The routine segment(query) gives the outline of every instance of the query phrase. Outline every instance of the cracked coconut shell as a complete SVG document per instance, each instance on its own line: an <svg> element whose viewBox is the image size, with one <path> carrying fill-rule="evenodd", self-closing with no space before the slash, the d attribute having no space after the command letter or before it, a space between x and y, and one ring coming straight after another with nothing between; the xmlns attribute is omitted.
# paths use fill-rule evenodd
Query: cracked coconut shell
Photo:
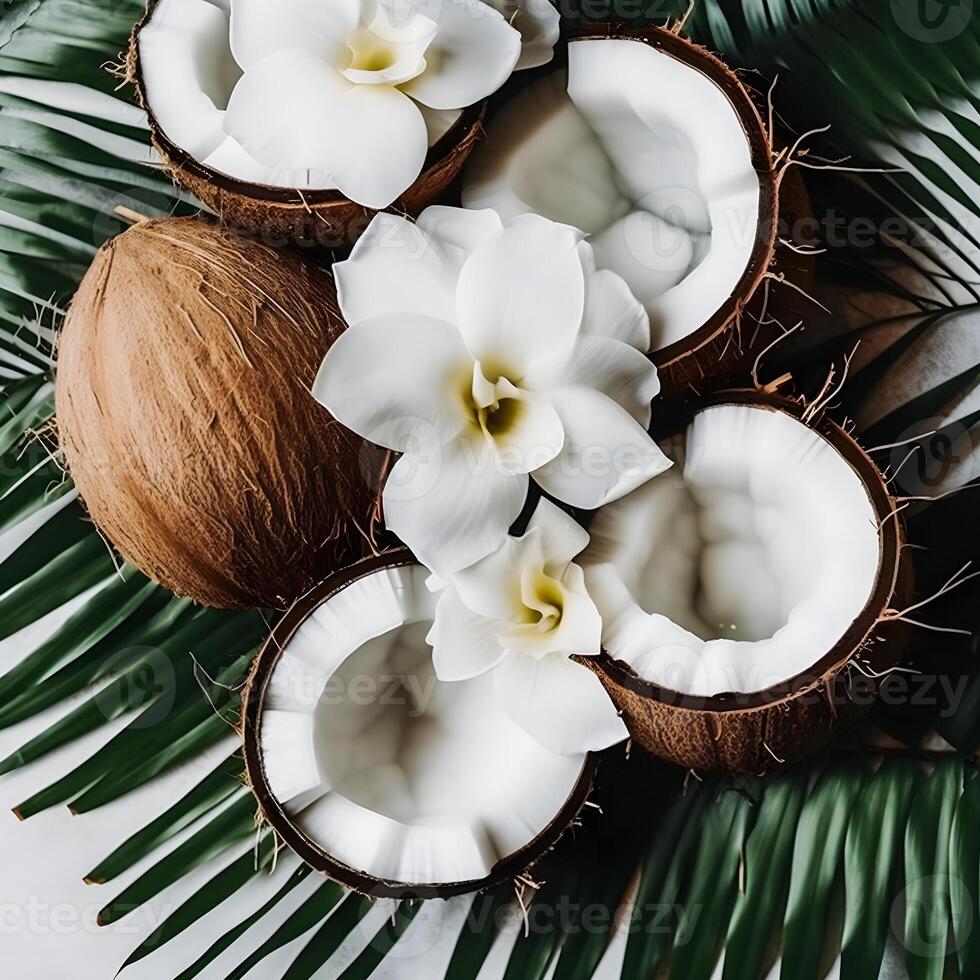
<svg viewBox="0 0 980 980"><path fill-rule="evenodd" d="M658 368L664 393L687 396L739 378L751 365L754 353L778 336L777 321L792 326L812 284L813 258L788 245L812 210L799 170L787 167L786 150L778 152L779 134L768 132L765 94L749 89L736 73L708 50L667 29L587 24L574 28L557 57L528 84L511 83L492 99L486 139L476 148L464 171L462 198L466 208L494 208L507 221L531 211L586 230L598 265L620 275L651 316L651 358Z"/></svg>
<svg viewBox="0 0 980 980"><path fill-rule="evenodd" d="M825 415L824 407L753 390L723 392L679 409L676 418L664 421L678 466L600 514L592 526L590 585L595 597L602 581L614 583L605 600L597 600L604 617L603 654L580 661L595 672L620 711L634 741L654 755L690 769L763 773L819 750L867 714L880 684L905 656L907 631L901 615L913 592L911 563L903 553L905 537L899 506L879 468L848 431ZM702 542L685 553L684 523L693 521ZM746 549L755 536L770 560L760 563ZM677 602L680 589L693 587L690 606ZM706 618L698 627L690 623L696 607ZM703 633L714 624L720 633Z"/></svg>
<svg viewBox="0 0 980 980"><path fill-rule="evenodd" d="M308 391L323 356L344 325L337 308L333 277L300 254L234 235L198 218L143 221L102 246L73 300L60 339L57 364L56 409L60 441L68 469L95 524L128 561L172 592L215 607L285 606L312 586L320 575L363 552L360 528L368 528L377 490L377 456L318 405Z"/></svg>
<svg viewBox="0 0 980 980"><path fill-rule="evenodd" d="M350 200L337 189L305 189L280 187L239 179L200 162L170 138L157 119L147 93L140 53L140 34L152 21L160 0L149 0L145 16L134 26L124 64L126 81L135 87L138 102L146 112L152 140L173 180L194 194L229 227L279 242L313 243L326 248L339 248L357 241L377 211ZM414 216L446 196L483 132L486 104L484 100L461 111L458 120L430 147L421 173L410 187L385 210Z"/></svg>
<svg viewBox="0 0 980 980"><path fill-rule="evenodd" d="M431 650L424 638L432 622L437 596L424 585L429 573L404 548L366 558L328 577L284 614L256 659L244 691L242 724L243 756L260 817L308 866L351 889L374 898L447 898L494 887L521 876L549 853L572 826L590 794L598 760L595 754L555 755L514 722L492 694L492 677L486 674L465 681L439 682L433 672Z"/></svg>

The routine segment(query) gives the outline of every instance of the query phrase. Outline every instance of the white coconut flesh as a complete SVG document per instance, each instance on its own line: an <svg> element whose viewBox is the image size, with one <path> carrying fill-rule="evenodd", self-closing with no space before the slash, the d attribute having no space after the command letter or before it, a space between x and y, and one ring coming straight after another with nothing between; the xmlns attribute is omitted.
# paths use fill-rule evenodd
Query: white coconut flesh
<svg viewBox="0 0 980 980"><path fill-rule="evenodd" d="M138 36L143 90L147 107L167 139L199 164L239 182L289 189L314 190L336 190L336 185L328 173L312 169L272 168L260 162L224 130L224 117L232 92L244 73L233 57L230 41L230 0L160 0ZM434 145L458 119L461 112L434 110L419 104L428 132L429 146ZM284 111L288 111L290 94L284 86L282 93Z"/></svg>
<svg viewBox="0 0 980 980"><path fill-rule="evenodd" d="M598 264L621 275L651 315L652 351L666 347L700 329L733 293L749 262L759 225L760 187L747 137L729 97L710 79L695 68L643 42L623 39L582 40L569 43L568 70L550 73L506 104L492 120L487 138L471 159L464 180L463 202L466 207L496 209L506 221L529 210L587 232Z"/></svg>
<svg viewBox="0 0 980 980"><path fill-rule="evenodd" d="M545 749L512 720L495 698L491 673L464 682L440 683L434 676L430 648L425 642L438 598L425 587L427 572L419 565L383 570L361 578L322 604L293 634L270 678L260 721L260 748L269 789L301 831L331 859L372 878L407 884L448 884L486 879L497 863L523 849L556 821L582 777L586 756L557 756Z"/></svg>
<svg viewBox="0 0 980 980"><path fill-rule="evenodd" d="M880 560L879 521L862 478L823 436L784 412L743 405L722 405L702 410L667 450L678 464L598 514L590 530L591 544L584 556L589 587L604 617L603 643L611 657L626 662L641 677L671 691L694 696L760 691L803 673L829 653L866 606L876 584Z"/></svg>

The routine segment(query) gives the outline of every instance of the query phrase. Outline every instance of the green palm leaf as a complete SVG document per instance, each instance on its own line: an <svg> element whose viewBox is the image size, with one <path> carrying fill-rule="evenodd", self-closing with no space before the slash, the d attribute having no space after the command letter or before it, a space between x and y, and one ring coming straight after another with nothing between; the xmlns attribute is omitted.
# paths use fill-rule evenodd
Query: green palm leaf
<svg viewBox="0 0 980 980"><path fill-rule="evenodd" d="M952 924L961 977L977 976L980 968L980 908L975 901L979 886L977 880L980 867L980 836L975 831L980 822L980 784L976 773L972 773L957 807L950 835L950 896Z"/></svg>
<svg viewBox="0 0 980 980"><path fill-rule="evenodd" d="M319 949L323 951L322 963L353 930L370 909L370 902L354 894L345 895L342 888L331 882L323 882L317 888L266 941L257 948L229 974L227 980L241 980L252 968L274 952L302 936L319 924L319 928L299 956L302 962L314 960Z"/></svg>
<svg viewBox="0 0 980 980"><path fill-rule="evenodd" d="M905 845L906 910L905 925L905 944L908 951L907 964L911 980L941 980L945 971L946 950L951 917L949 876L950 860L949 844L953 819L963 792L963 766L959 760L947 760L938 765L918 794L913 804L906 830Z"/></svg>
<svg viewBox="0 0 980 980"><path fill-rule="evenodd" d="M248 794L242 782L243 762L237 751L223 761L210 773L171 807L122 844L85 876L86 883L103 884L126 871L144 856L173 838L230 798L241 798Z"/></svg>
<svg viewBox="0 0 980 980"><path fill-rule="evenodd" d="M98 920L101 925L107 925L129 914L195 868L225 852L230 847L256 834L255 806L250 797L243 797L234 801L141 876L101 910Z"/></svg>
<svg viewBox="0 0 980 980"><path fill-rule="evenodd" d="M804 773L797 772L776 781L768 788L759 806L755 824L746 844L744 860L746 876L740 887L728 929L723 980L753 980L765 972L785 909L790 883L794 843L806 790ZM772 924L771 934L767 935L763 923Z"/></svg>
<svg viewBox="0 0 980 980"><path fill-rule="evenodd" d="M919 775L917 766L907 759L884 765L870 782L859 799L848 827L845 851L845 902L846 914L842 947L842 977L855 979L876 975L883 956L889 924L888 916L901 862L901 842L916 779Z"/></svg>
<svg viewBox="0 0 980 980"><path fill-rule="evenodd" d="M269 861L256 861L252 853L246 852L195 894L196 902L183 905L179 914L168 919L160 932L153 935L130 956L124 967L143 957L209 912L252 880L257 872L265 868ZM277 892L253 913L219 938L189 967L178 975L177 980L188 980L199 975L205 968L257 923L272 912L281 901L312 872L308 866L300 864ZM263 839L263 844L274 854L275 843L271 835Z"/></svg>
<svg viewBox="0 0 980 980"><path fill-rule="evenodd" d="M802 810L797 828L790 874L790 886L783 926L783 963L780 980L815 980L819 977L827 933L830 927L834 904L840 890L846 838L854 804L865 780L866 768L860 759L851 764L845 761L821 773Z"/></svg>

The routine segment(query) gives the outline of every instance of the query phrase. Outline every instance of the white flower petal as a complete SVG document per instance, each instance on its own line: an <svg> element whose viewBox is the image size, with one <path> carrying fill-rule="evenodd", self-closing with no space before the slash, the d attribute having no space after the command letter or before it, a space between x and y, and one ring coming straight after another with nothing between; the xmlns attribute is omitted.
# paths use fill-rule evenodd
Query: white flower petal
<svg viewBox="0 0 980 980"><path fill-rule="evenodd" d="M537 532L541 545L545 567L553 574L562 575L569 563L588 546L590 538L588 532L569 515L549 500L542 498L538 503L528 525L527 533Z"/></svg>
<svg viewBox="0 0 980 980"><path fill-rule="evenodd" d="M461 110L438 110L432 109L420 103L416 104L426 124L428 143L430 147L434 146L438 141L444 137L460 118Z"/></svg>
<svg viewBox="0 0 980 980"><path fill-rule="evenodd" d="M356 202L372 208L386 208L415 181L421 171L429 147L425 123L415 104L398 90L387 86L352 85L321 59L297 48L275 52L248 70L232 94L224 122L225 130L261 163L274 168L311 169L329 172L342 193ZM290 96L283 99L283 80L288 80Z"/></svg>
<svg viewBox="0 0 980 980"><path fill-rule="evenodd" d="M171 141L196 159L202 160L216 149L224 139L222 124L227 98L241 75L228 43L228 16L223 11L199 0L160 0L150 20L139 34L139 45L143 85L157 122Z"/></svg>
<svg viewBox="0 0 980 980"><path fill-rule="evenodd" d="M389 65L378 69L361 69L351 68L343 69L341 73L348 81L361 85L381 85L396 86L417 76L424 70L425 60L416 52L407 52L402 54ZM427 126L427 141L428 139L428 124Z"/></svg>
<svg viewBox="0 0 980 980"><path fill-rule="evenodd" d="M224 135L223 142L210 154L201 161L204 165L238 180L270 186L289 188L299 188L336 189L331 175L321 171L309 170L275 169L262 164L250 155L233 137Z"/></svg>
<svg viewBox="0 0 980 980"><path fill-rule="evenodd" d="M334 138L344 144L344 155L334 163L333 175L339 189L351 200L370 208L381 209L391 204L414 183L421 173L428 150L428 136L425 121L413 102L396 89L376 86L357 86L344 102L344 117L338 123Z"/></svg>
<svg viewBox="0 0 980 980"><path fill-rule="evenodd" d="M558 42L560 33L560 15L551 0L485 0L502 14L522 36L522 52L515 69L521 70L540 66L552 61L554 45Z"/></svg>
<svg viewBox="0 0 980 980"><path fill-rule="evenodd" d="M419 12L438 22L438 31L426 54L426 70L404 86L402 90L421 103L436 109L455 109L471 105L492 94L510 77L521 54L521 36L497 11L476 0L418 0Z"/></svg>
<svg viewBox="0 0 980 980"><path fill-rule="evenodd" d="M622 277L609 269L586 272L585 291L585 307L581 333L594 336L609 337L626 343L645 354L651 348L651 334L649 316L645 308L633 294ZM591 245L583 241L578 248L588 250L590 260L594 261Z"/></svg>
<svg viewBox="0 0 980 980"><path fill-rule="evenodd" d="M433 624L426 641L432 646L435 672L440 681L452 682L466 680L491 670L504 658L505 652L497 639L497 631L493 622L475 613L464 604L454 589L449 588L439 597Z"/></svg>
<svg viewBox="0 0 980 980"><path fill-rule="evenodd" d="M526 616L501 623L500 642L506 648L521 654L539 658L554 654L594 656L600 652L602 632L602 619L594 603L586 591L582 569L574 564L568 564L560 579L531 565L521 569L521 598L525 614L529 611L539 614L537 621Z"/></svg>
<svg viewBox="0 0 980 980"><path fill-rule="evenodd" d="M456 573L452 579L452 584L464 605L475 613L492 620L507 621L524 609L521 600L521 575L525 568L541 568L543 564L540 534L532 533L519 537L508 537L499 548L474 564Z"/></svg>
<svg viewBox="0 0 980 980"><path fill-rule="evenodd" d="M594 602L587 592L583 570L579 565L572 563L567 566L561 580L564 591L564 604L560 623L552 633L555 652L591 656L598 655L601 649L602 619Z"/></svg>
<svg viewBox="0 0 980 980"><path fill-rule="evenodd" d="M545 747L558 754L567 755L604 749L626 738L628 733L597 677L586 667L560 654L552 654L540 660L520 654L511 654L494 671L495 690L514 720Z"/></svg>
<svg viewBox="0 0 980 980"><path fill-rule="evenodd" d="M452 439L466 423L459 392L468 375L469 357L456 328L448 324L415 314L389 314L361 322L342 333L326 355L313 386L313 394L337 420L370 441L397 451L420 453Z"/></svg>
<svg viewBox="0 0 980 980"><path fill-rule="evenodd" d="M521 597L521 578L526 569L543 570L559 580L565 575L572 559L589 544L589 534L568 515L549 500L541 498L536 507L524 536L508 537L501 547L474 564L456 573L451 580L464 604L481 616L499 620L511 620L524 609ZM585 591L583 582L579 591Z"/></svg>
<svg viewBox="0 0 980 980"><path fill-rule="evenodd" d="M580 241L577 246L581 266L587 284L589 279L598 269L593 248L587 238Z"/></svg>
<svg viewBox="0 0 980 980"><path fill-rule="evenodd" d="M358 0L330 0L326 2L312 2L304 0L231 0L231 46L238 64L247 71L269 55L287 48L302 48L327 60L335 67L339 67L340 57L347 50L345 39L358 23L360 5ZM280 88L277 94L281 100L284 94Z"/></svg>
<svg viewBox="0 0 980 980"><path fill-rule="evenodd" d="M460 274L457 293L457 322L473 357L490 364L499 363L505 370L523 372L535 359L552 357L571 350L580 328L584 306L584 277L577 247L582 233L533 214L518 216L511 224L484 241L470 256Z"/></svg>
<svg viewBox="0 0 980 980"><path fill-rule="evenodd" d="M506 538L509 527L520 514L527 494L528 477L502 473L484 443L461 436L451 443L434 449L425 456L406 455L399 459L388 477L383 497L387 527L400 538L429 569L444 577L472 564L498 548Z"/></svg>
<svg viewBox="0 0 980 980"><path fill-rule="evenodd" d="M475 210L437 205L432 205L424 210L417 219L417 226L428 234L433 241L458 249L459 266L456 272L456 279L462 265L476 247L503 227L500 217L495 211L489 209Z"/></svg>
<svg viewBox="0 0 980 980"><path fill-rule="evenodd" d="M578 387L551 391L550 396L565 428L565 445L557 458L534 473L534 478L547 493L573 506L593 509L615 500L670 467L671 463L648 434L624 409L600 392Z"/></svg>
<svg viewBox="0 0 980 980"><path fill-rule="evenodd" d="M385 213L376 215L355 245L348 259L333 265L340 307L349 325L383 314L419 314L455 324L457 282L462 265L477 245L503 226L493 211L473 211L442 206L432 206L423 211L415 223L403 217Z"/></svg>
<svg viewBox="0 0 980 980"><path fill-rule="evenodd" d="M386 314L423 315L455 324L455 300L457 279L464 260L457 251L447 248L433 235L431 222L415 224L405 218L381 212L375 216L355 245L348 259L333 265L340 307L346 321L352 326L363 320Z"/></svg>
<svg viewBox="0 0 980 980"><path fill-rule="evenodd" d="M560 418L547 397L518 390L504 381L495 386L500 399L497 410L487 422L491 426L502 418L507 419L500 429L492 432L492 440L502 468L509 473L531 473L554 459L561 450L564 440L564 432ZM506 395L501 392L502 388L511 390Z"/></svg>
<svg viewBox="0 0 980 980"><path fill-rule="evenodd" d="M336 109L352 86L319 57L298 49L285 49L272 54L253 65L244 75L231 95L224 121L225 131L239 142L249 154L266 166L283 169L317 168L332 171L336 151L336 134L325 131L324 121L337 113ZM290 97L284 98L284 86Z"/></svg>
<svg viewBox="0 0 980 980"><path fill-rule="evenodd" d="M601 392L625 409L645 429L649 428L652 412L651 403L661 389L656 368L646 355L627 344L609 337L581 336L568 360L564 364L553 363L533 374L532 381L535 388L585 387Z"/></svg>

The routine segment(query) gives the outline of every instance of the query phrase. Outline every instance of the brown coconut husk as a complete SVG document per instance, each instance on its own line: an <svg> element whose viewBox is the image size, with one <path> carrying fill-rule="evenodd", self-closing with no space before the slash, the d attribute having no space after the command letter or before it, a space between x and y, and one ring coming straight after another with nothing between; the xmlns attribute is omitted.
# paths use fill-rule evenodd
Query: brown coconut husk
<svg viewBox="0 0 980 980"><path fill-rule="evenodd" d="M175 182L190 191L230 228L259 236L270 242L311 242L326 248L341 248L354 242L368 226L376 211L353 202L337 190L309 190L282 188L242 181L203 165L171 141L155 118L145 92L140 62L139 33L152 17L158 0L148 0L146 13L133 30L123 66L124 79L135 87L139 103L147 114L152 140ZM415 183L385 210L415 217L430 204L437 203L447 194L484 129L485 102L466 108L451 129L430 148L421 173Z"/></svg>
<svg viewBox="0 0 980 980"><path fill-rule="evenodd" d="M640 677L629 665L604 653L595 658L581 658L581 662L594 671L621 713L634 742L656 756L693 770L721 770L759 774L798 760L830 743L837 735L866 715L883 678L904 658L908 631L900 615L913 590L912 567L907 557L899 502L891 496L882 472L849 433L813 406L758 390L740 390L720 393L681 410L664 435L682 432L697 410L713 405L736 404L759 406L797 418L824 436L862 479L877 515L880 529L880 561L874 589L865 607L838 642L811 668L781 683L758 692L696 697L663 688ZM864 686L859 704L849 694L858 673Z"/></svg>
<svg viewBox="0 0 980 980"><path fill-rule="evenodd" d="M281 840L313 869L357 892L375 898L417 899L446 898L491 888L524 875L554 848L568 829L573 826L591 791L596 768L596 758L590 755L574 789L554 819L534 840L499 862L485 879L424 884L409 884L381 879L338 861L304 833L272 793L265 770L261 742L261 724L267 688L276 666L296 631L323 603L361 578L382 570L418 564L416 558L405 548L366 558L330 576L294 604L276 626L254 662L244 690L241 734L248 782L258 803L258 821L271 827Z"/></svg>
<svg viewBox="0 0 980 980"><path fill-rule="evenodd" d="M325 352L344 328L331 275L303 255L235 235L205 219L187 218L143 221L102 246L72 302L59 342L56 387L56 416L66 464L94 523L132 564L171 591L207 605L230 608L265 606L284 608L329 569L364 554L383 456L335 421L309 392Z"/></svg>

